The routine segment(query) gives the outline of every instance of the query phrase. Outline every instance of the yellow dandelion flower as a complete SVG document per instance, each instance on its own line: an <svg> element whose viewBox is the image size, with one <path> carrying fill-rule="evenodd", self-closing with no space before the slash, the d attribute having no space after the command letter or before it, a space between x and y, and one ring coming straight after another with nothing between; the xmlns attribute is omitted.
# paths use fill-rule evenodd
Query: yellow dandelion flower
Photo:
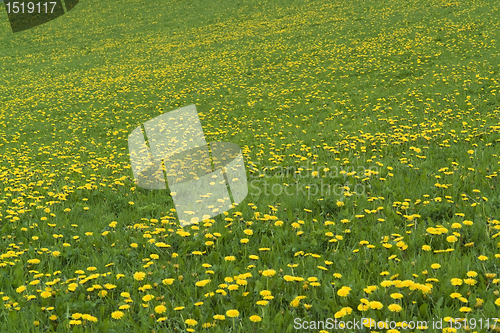
<svg viewBox="0 0 500 333"><path fill-rule="evenodd" d="M260 316L256 315L253 315L249 317L250 321L254 322L258 322L262 321L262 318Z"/></svg>
<svg viewBox="0 0 500 333"><path fill-rule="evenodd" d="M40 294L43 298L47 298L52 296L52 293L48 291L44 291Z"/></svg>
<svg viewBox="0 0 500 333"><path fill-rule="evenodd" d="M276 271L272 269L267 269L269 270L265 270L262 272L262 276L263 275L267 277L271 277L275 275L276 273Z"/></svg>
<svg viewBox="0 0 500 333"><path fill-rule="evenodd" d="M114 311L113 313L112 311L111 317L114 319L118 320L122 318L124 314L122 311Z"/></svg>
<svg viewBox="0 0 500 333"><path fill-rule="evenodd" d="M388 309L392 312L399 312L403 309L402 308L399 304L390 304L388 307Z"/></svg>
<svg viewBox="0 0 500 333"><path fill-rule="evenodd" d="M146 274L147 273L141 272L137 272L133 274L134 279L138 281L142 281L145 278Z"/></svg>
<svg viewBox="0 0 500 333"><path fill-rule="evenodd" d="M163 313L168 309L163 305L159 305L154 308L155 312L159 314Z"/></svg>
<svg viewBox="0 0 500 333"><path fill-rule="evenodd" d="M234 318L239 316L239 311L234 309L230 310L229 309L226 313L227 316L231 318Z"/></svg>
<svg viewBox="0 0 500 333"><path fill-rule="evenodd" d="M192 319L186 319L185 322L186 325L191 326L195 326L199 323L196 320Z"/></svg>

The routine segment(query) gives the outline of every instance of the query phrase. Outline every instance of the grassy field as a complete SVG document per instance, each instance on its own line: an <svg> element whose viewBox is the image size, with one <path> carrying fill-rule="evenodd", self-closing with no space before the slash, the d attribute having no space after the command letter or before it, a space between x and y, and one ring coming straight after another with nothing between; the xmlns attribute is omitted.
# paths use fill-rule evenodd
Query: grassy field
<svg viewBox="0 0 500 333"><path fill-rule="evenodd" d="M346 322L363 318L396 322L396 326L342 330L348 332L463 332L466 323L470 332L500 331L500 286L500 188L498 178L500 163L500 1L494 0L287 0L190 0L160 1L84 0L66 15L36 28L12 34L4 9L0 29L0 207L0 332L331 332L340 330L311 323L331 319ZM248 197L237 207L214 219L180 229L169 192L135 187L126 140L133 129L157 115L192 104L197 106L207 142L233 142L243 149L249 189ZM416 328L405 327L404 321L427 321ZM433 322L442 319L443 330Z"/></svg>

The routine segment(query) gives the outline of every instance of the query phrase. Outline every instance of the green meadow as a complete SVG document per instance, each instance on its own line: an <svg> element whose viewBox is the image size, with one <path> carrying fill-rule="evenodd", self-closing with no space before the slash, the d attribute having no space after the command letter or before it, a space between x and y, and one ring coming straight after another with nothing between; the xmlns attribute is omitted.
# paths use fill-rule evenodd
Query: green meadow
<svg viewBox="0 0 500 333"><path fill-rule="evenodd" d="M500 332L500 244L500 47L500 0L213 0L167 0L161 1L83 0L73 10L51 22L13 34L2 3L0 27L0 314L0 332L467 332ZM247 172L248 196L238 206L216 217L181 229L169 190L145 190L135 185L128 150L128 136L136 127L161 114L195 103L207 142L233 142L241 148ZM338 324L369 317L377 326L341 330ZM328 318L337 328L325 326ZM442 319L442 328L433 323Z"/></svg>

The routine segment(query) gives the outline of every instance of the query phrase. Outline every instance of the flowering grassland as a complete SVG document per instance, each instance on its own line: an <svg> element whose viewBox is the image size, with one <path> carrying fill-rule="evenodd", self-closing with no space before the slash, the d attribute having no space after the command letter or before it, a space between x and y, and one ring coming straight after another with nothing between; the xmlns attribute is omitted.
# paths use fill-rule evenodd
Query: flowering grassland
<svg viewBox="0 0 500 333"><path fill-rule="evenodd" d="M309 320L368 318L393 321L499 317L500 211L499 181L500 155L499 0L281 1L84 1L63 17L25 32L11 34L5 19L0 26L6 32L0 36L0 186L0 332L293 332L293 318ZM168 192L143 190L134 185L127 148L127 135L136 127L159 114L196 103L207 141L234 142L242 148L248 173L249 195L238 207L214 219L180 229ZM420 329L376 329L380 332L424 331Z"/></svg>

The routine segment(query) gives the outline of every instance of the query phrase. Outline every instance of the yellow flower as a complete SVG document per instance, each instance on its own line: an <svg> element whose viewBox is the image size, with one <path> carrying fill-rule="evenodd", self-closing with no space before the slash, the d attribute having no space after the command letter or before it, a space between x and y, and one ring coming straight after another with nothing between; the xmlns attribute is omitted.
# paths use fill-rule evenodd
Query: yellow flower
<svg viewBox="0 0 500 333"><path fill-rule="evenodd" d="M186 319L185 322L186 325L191 326L195 326L199 323L196 320L192 319Z"/></svg>
<svg viewBox="0 0 500 333"><path fill-rule="evenodd" d="M174 281L174 279L172 278L169 278L162 280L162 283L165 285L172 285Z"/></svg>
<svg viewBox="0 0 500 333"><path fill-rule="evenodd" d="M256 302L257 305L266 306L269 302L265 300L261 300Z"/></svg>
<svg viewBox="0 0 500 333"><path fill-rule="evenodd" d="M225 259L225 261L234 261L237 259L233 256L226 256Z"/></svg>
<svg viewBox="0 0 500 333"><path fill-rule="evenodd" d="M396 304L392 304L388 306L388 309L392 312L399 312L403 309L402 308L400 305Z"/></svg>
<svg viewBox="0 0 500 333"><path fill-rule="evenodd" d="M377 286L369 286L363 289L367 294L370 294L377 289Z"/></svg>
<svg viewBox="0 0 500 333"><path fill-rule="evenodd" d="M346 297L349 293L351 289L350 287L343 286L342 288L337 291L337 294L342 297Z"/></svg>
<svg viewBox="0 0 500 333"><path fill-rule="evenodd" d="M21 293L25 291L26 290L26 286L23 285L23 286L18 287L16 290L17 293Z"/></svg>
<svg viewBox="0 0 500 333"><path fill-rule="evenodd" d="M452 243L456 242L458 240L457 237L453 236L449 236L446 238L447 242Z"/></svg>
<svg viewBox="0 0 500 333"><path fill-rule="evenodd" d="M203 287L207 285L210 281L211 280L208 279L204 280L198 281L194 284L199 287Z"/></svg>
<svg viewBox="0 0 500 333"><path fill-rule="evenodd" d="M122 311L113 311L111 315L113 319L117 319L118 320L122 318L124 314Z"/></svg>
<svg viewBox="0 0 500 333"><path fill-rule="evenodd" d="M478 274L478 273L474 271L470 271L466 273L467 276L472 278L477 276Z"/></svg>
<svg viewBox="0 0 500 333"><path fill-rule="evenodd" d="M488 257L487 257L483 255L482 255L478 257L479 260L484 261L488 260Z"/></svg>
<svg viewBox="0 0 500 333"><path fill-rule="evenodd" d="M146 274L147 273L141 272L135 272L133 276L135 280L140 281L141 281L145 278Z"/></svg>
<svg viewBox="0 0 500 333"><path fill-rule="evenodd" d="M369 304L370 308L375 309L381 309L383 308L383 304L381 302L375 301L371 301L373 302L369 302Z"/></svg>
<svg viewBox="0 0 500 333"><path fill-rule="evenodd" d="M296 298L290 302L290 305L293 307L297 307L299 305L300 301L300 299Z"/></svg>
<svg viewBox="0 0 500 333"><path fill-rule="evenodd" d="M474 285L478 282L474 279L469 278L467 279L462 280L468 285Z"/></svg>
<svg viewBox="0 0 500 333"><path fill-rule="evenodd" d="M215 320L225 320L225 317L226 316L222 315L216 314L218 315L214 315L213 318Z"/></svg>
<svg viewBox="0 0 500 333"><path fill-rule="evenodd" d="M43 298L47 298L52 296L52 293L48 291L44 291L40 294Z"/></svg>
<svg viewBox="0 0 500 333"><path fill-rule="evenodd" d="M154 310L155 310L155 312L159 314L163 313L168 309L163 305L159 305L157 306L156 306Z"/></svg>
<svg viewBox="0 0 500 333"><path fill-rule="evenodd" d="M334 314L334 317L337 318L341 318L347 315L352 313L352 309L350 307L346 307L344 308L343 308L339 311Z"/></svg>
<svg viewBox="0 0 500 333"><path fill-rule="evenodd" d="M142 299L144 302L148 302L155 298L154 295L153 295L147 294L149 295L145 295Z"/></svg>
<svg viewBox="0 0 500 333"><path fill-rule="evenodd" d="M262 272L262 276L263 275L267 277L271 277L275 275L276 273L276 271L272 269L267 269L269 270L265 270Z"/></svg>
<svg viewBox="0 0 500 333"><path fill-rule="evenodd" d="M436 263L435 263L431 265L431 268L434 269L438 269L442 266L440 264Z"/></svg>
<svg viewBox="0 0 500 333"><path fill-rule="evenodd" d="M231 318L234 318L239 316L239 311L238 311L234 309L230 310L229 309L226 313L227 316Z"/></svg>
<svg viewBox="0 0 500 333"><path fill-rule="evenodd" d="M400 293L393 293L389 296L391 296L391 298L395 299L399 299L403 298L403 295Z"/></svg>
<svg viewBox="0 0 500 333"><path fill-rule="evenodd" d="M254 322L258 322L262 321L262 318L260 316L256 315L253 315L249 317L250 321Z"/></svg>

